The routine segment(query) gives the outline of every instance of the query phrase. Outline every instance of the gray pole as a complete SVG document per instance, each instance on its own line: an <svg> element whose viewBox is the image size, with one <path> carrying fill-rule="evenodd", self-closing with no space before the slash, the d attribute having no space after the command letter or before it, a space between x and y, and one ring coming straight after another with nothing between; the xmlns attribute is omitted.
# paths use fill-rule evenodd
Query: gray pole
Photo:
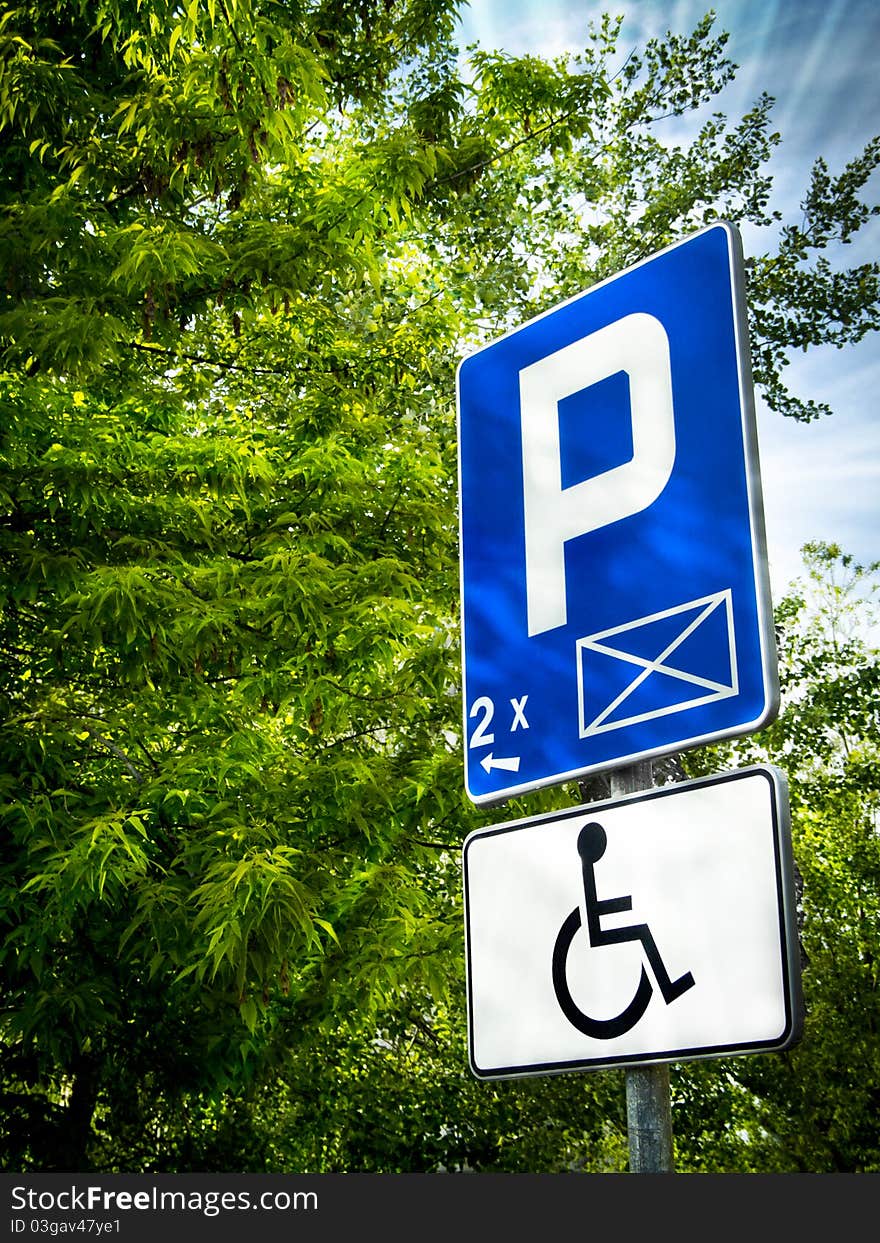
<svg viewBox="0 0 880 1243"><path fill-rule="evenodd" d="M674 1173L674 1166L669 1073L668 1064L628 1068L626 1072L626 1091L630 1173ZM654 786L651 761L643 761L610 772L611 797L615 798Z"/></svg>

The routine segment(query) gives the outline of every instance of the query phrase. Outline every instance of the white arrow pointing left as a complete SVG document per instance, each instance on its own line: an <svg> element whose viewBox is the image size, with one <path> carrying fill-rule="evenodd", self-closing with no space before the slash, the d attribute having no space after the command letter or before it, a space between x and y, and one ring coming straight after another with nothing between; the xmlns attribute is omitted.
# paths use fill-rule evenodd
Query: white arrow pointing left
<svg viewBox="0 0 880 1243"><path fill-rule="evenodd" d="M491 752L480 761L480 764L488 774L493 769L502 769L515 772L519 770L520 756L495 758Z"/></svg>

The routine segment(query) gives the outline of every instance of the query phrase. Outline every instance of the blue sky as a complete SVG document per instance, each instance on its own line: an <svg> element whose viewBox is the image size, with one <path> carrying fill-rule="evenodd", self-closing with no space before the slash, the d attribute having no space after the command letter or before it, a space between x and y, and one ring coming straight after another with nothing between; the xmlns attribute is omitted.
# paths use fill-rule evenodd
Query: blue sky
<svg viewBox="0 0 880 1243"><path fill-rule="evenodd" d="M640 0L606 5L566 0L473 0L462 9L461 40L518 54L528 52L553 56L584 47L589 22L606 11L625 15L620 47L624 54L653 35L690 32L710 6L717 14L715 29L729 31L728 55L740 67L735 79L711 107L737 119L764 89L776 98L772 124L784 137L771 165L777 190L774 204L790 221L799 218L799 204L814 157L824 155L833 173L860 152L867 140L880 131L880 81L876 52L880 44L880 0L718 0L715 5L692 0ZM805 426L770 413L758 399L758 424L771 582L775 600L803 567L799 549L808 540L834 541L862 562L880 559L880 337L876 334L843 351L828 347L793 356L786 376L794 391L830 404L834 416ZM880 251L879 217L867 225L858 244L841 249L846 264L874 259ZM769 248L769 233L744 232L744 250ZM873 200L880 201L880 177L874 175Z"/></svg>

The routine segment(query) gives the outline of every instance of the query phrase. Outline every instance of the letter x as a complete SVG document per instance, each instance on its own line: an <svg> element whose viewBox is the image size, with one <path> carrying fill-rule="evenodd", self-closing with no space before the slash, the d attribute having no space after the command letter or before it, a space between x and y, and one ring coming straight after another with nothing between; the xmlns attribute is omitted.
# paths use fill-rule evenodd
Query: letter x
<svg viewBox="0 0 880 1243"><path fill-rule="evenodd" d="M512 698L510 701L515 713L513 723L510 732L515 732L519 725L524 729L528 729L529 725L524 713L524 709L529 695L525 695L519 699Z"/></svg>

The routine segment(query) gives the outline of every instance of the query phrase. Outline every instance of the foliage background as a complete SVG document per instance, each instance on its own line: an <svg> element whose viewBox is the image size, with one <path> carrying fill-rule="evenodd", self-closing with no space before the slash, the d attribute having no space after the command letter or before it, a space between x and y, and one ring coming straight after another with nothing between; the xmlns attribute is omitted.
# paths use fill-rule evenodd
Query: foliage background
<svg viewBox="0 0 880 1243"><path fill-rule="evenodd" d="M452 1L53 0L4 6L0 23L0 254L2 645L0 764L3 1164L15 1170L235 1171L616 1170L627 1164L621 1074L478 1085L466 1070L459 853L466 831L482 822L462 794L453 368L466 349L716 218L746 221L770 234L767 251L749 256L749 294L755 379L778 416L812 420L822 409L784 384L789 351L826 342L844 348L877 328L878 264L831 265L825 251L871 224L867 187L880 143L836 172L817 161L797 224L775 219L766 163L776 143L767 95L734 123L712 112L686 146L658 139L658 120L706 107L734 72L711 18L620 60L614 19L599 24L580 57L550 61L473 49L468 80L459 75ZM790 773L803 902L807 1034L789 1055L677 1067L672 1085L681 1170L878 1170L877 661L863 622L874 569L818 544L808 551L807 580L778 606L786 710L754 741L670 760L667 777L770 757ZM599 785L539 793L508 807L511 818L603 793Z"/></svg>

